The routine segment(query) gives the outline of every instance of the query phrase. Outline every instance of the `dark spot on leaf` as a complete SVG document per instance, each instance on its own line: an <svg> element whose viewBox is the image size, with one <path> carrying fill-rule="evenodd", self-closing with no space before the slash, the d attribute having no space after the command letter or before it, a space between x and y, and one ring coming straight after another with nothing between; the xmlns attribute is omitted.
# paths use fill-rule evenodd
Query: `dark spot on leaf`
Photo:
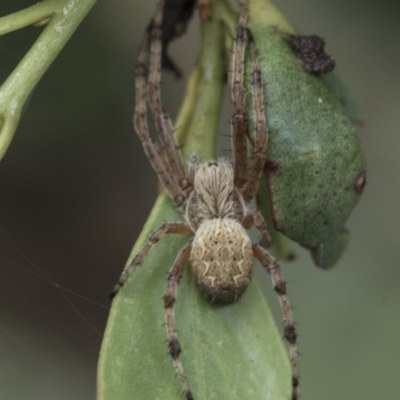
<svg viewBox="0 0 400 400"><path fill-rule="evenodd" d="M267 160L265 163L264 167L264 171L267 172L267 171L270 172L275 173L278 171L280 167L280 163L277 161L271 160Z"/></svg>
<svg viewBox="0 0 400 400"><path fill-rule="evenodd" d="M301 62L303 68L306 72L314 74L324 74L333 70L335 66L335 62L333 58L327 54L326 54L324 49L325 43L324 39L316 35L303 36L299 35L290 35L287 41L297 57Z"/></svg>
<svg viewBox="0 0 400 400"><path fill-rule="evenodd" d="M296 254L294 252L290 252L286 255L285 259L289 261L294 261L292 260L296 259Z"/></svg>

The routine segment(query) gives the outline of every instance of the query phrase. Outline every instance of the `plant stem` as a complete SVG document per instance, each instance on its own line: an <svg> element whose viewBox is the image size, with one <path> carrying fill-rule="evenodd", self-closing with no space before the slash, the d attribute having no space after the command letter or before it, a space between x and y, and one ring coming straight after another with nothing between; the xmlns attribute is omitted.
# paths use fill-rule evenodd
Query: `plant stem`
<svg viewBox="0 0 400 400"><path fill-rule="evenodd" d="M7 150L15 132L24 105L33 89L67 42L81 22L93 6L97 0L47 0L21 11L0 18L0 34L4 34L31 24L46 25L41 34L34 44L0 88L0 161Z"/></svg>

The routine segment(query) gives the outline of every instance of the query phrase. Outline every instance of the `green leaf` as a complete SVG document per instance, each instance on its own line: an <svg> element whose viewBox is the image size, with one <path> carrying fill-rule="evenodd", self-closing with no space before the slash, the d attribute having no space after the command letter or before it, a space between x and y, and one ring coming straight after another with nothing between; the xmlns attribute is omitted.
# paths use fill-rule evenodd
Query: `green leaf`
<svg viewBox="0 0 400 400"><path fill-rule="evenodd" d="M258 284L253 280L247 291L237 303L224 307L215 307L205 300L196 285L188 264L178 290L178 297L175 308L178 336L183 350L182 361L195 399L262 399L287 400L290 396L290 367L280 333L277 328ZM99 400L148 399L181 399L181 389L172 366L172 361L167 348L162 297L165 291L168 271L181 247L187 242L187 238L169 236L164 238L150 254L140 268L135 272L115 299L113 303L102 348L99 370ZM134 250L141 248L148 235L165 220L180 220L180 215L164 195L159 198Z"/></svg>
<svg viewBox="0 0 400 400"><path fill-rule="evenodd" d="M335 264L347 245L348 235L341 234L352 210L359 200L365 180L366 160L362 145L351 121L343 111L343 106L325 78L305 72L287 42L288 35L294 32L286 20L270 2L265 0L252 0L250 9L249 27L254 38L263 79L269 135L266 170L272 217L276 229L301 245L313 251L314 259L318 266L328 268ZM253 111L249 108L250 116ZM344 99L348 102L348 96Z"/></svg>

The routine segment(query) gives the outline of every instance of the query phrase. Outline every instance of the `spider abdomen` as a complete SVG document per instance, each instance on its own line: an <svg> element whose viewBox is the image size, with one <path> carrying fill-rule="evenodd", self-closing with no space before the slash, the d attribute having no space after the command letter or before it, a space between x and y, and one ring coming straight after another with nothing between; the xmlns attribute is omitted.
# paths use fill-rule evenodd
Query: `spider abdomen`
<svg viewBox="0 0 400 400"><path fill-rule="evenodd" d="M226 305L235 302L244 292L248 285L252 268L252 244L244 228L236 220L215 218L216 219L206 220L199 226L193 241L190 259L197 282L203 294L211 303L219 305Z"/></svg>

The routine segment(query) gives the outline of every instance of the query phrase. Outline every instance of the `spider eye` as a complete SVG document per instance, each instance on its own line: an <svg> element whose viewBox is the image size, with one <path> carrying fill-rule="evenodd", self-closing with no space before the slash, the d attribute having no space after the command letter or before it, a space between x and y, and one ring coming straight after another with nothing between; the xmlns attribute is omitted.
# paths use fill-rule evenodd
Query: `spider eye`
<svg viewBox="0 0 400 400"><path fill-rule="evenodd" d="M178 205L182 205L184 201L184 197L182 195L178 195L174 197L174 202Z"/></svg>
<svg viewBox="0 0 400 400"><path fill-rule="evenodd" d="M183 189L185 189L189 187L190 185L190 183L188 179L182 179L181 181L180 179L179 186Z"/></svg>

